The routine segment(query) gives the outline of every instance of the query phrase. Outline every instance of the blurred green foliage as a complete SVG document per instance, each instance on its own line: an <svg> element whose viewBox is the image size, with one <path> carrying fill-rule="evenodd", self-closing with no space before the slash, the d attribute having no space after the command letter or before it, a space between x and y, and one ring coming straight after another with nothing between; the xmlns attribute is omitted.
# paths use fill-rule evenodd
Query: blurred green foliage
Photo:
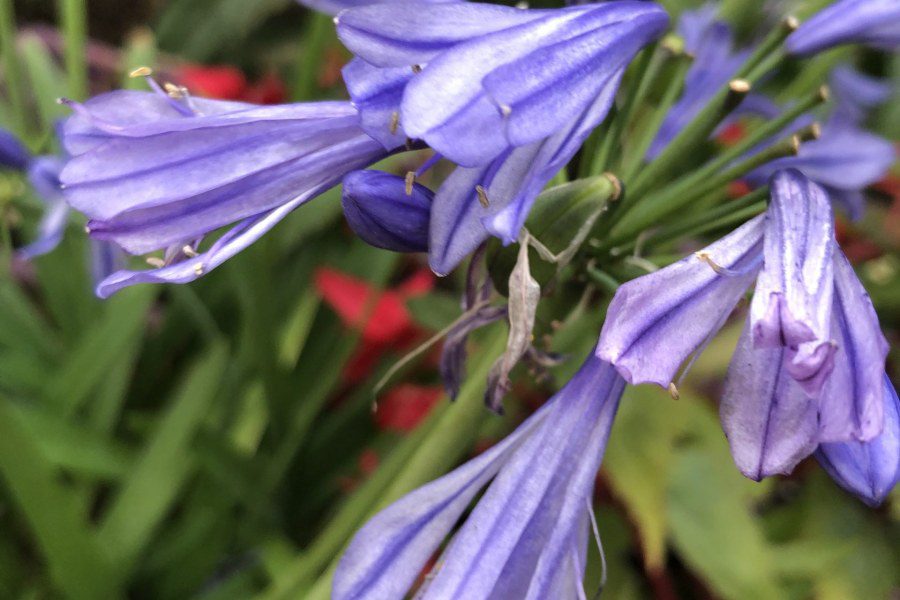
<svg viewBox="0 0 900 600"><path fill-rule="evenodd" d="M468 383L456 404L443 403L411 435L378 430L371 415L373 386L402 353L389 349L364 379L349 385L343 374L359 345L359 332L348 329L315 292L314 270L325 265L362 278L380 290L399 282L417 261L370 248L351 237L341 224L338 194L334 190L299 210L253 247L192 286L131 288L103 303L92 296L85 237L74 220L60 249L27 265L12 258L11 247L31 238L41 207L19 176L0 173L0 226L3 240L0 294L0 598L306 598L321 594L341 547L374 509L441 473L470 454L476 441L508 431L526 408L522 398L549 395L553 386L534 385L525 373L503 419L480 408L483 377L505 334L500 325L474 340ZM720 335L695 365L678 402L654 387L631 388L621 406L599 480L597 512L608 565L607 598L835 599L888 598L900 587L900 498L872 511L836 487L814 463L804 463L792 477L758 484L742 479L731 462L714 403L738 331L734 327ZM172 0L158 12L153 31L128 37L120 65L121 81L130 67L154 63L160 50L189 60L236 63L254 73L278 66L299 98L341 93L317 86L325 53L342 54L325 18L315 18L286 0ZM26 136L34 151L54 152L53 122L66 112L53 101L67 92L68 77L38 36L22 35L16 47L26 113L17 113L8 95L0 106L0 123ZM891 338L896 340L900 305L900 258L891 242L878 238L885 208L877 205L858 229L881 245L887 254L862 270ZM556 330L555 348L572 356L554 375L562 382L594 342L603 307L589 303ZM450 277L428 296L409 301L410 314L426 332L437 332L456 317L459 280ZM435 369L417 363L396 377L437 383ZM898 102L892 102L879 117L879 129L896 137ZM601 569L597 547L591 547L587 590L598 587ZM367 477L358 464L364 450L380 456L379 467ZM739 14L739 2L727 2L729 14ZM677 11L694 3L664 3Z"/></svg>

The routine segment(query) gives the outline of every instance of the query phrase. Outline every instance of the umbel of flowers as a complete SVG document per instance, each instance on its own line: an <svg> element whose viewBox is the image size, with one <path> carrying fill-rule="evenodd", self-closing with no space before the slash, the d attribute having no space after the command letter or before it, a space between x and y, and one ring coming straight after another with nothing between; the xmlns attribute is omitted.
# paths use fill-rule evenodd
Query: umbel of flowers
<svg viewBox="0 0 900 600"><path fill-rule="evenodd" d="M887 349L873 306L834 237L833 201L861 212L864 188L884 174L894 158L890 145L862 129L863 116L879 99L877 84L855 102L842 102L820 129L804 103L781 108L752 88L781 62L851 42L892 49L900 45L900 6L893 0L841 0L799 26L791 19L752 48L736 48L730 30L708 9L683 16L676 37L650 50L669 25L668 13L653 2L623 0L550 9L524 9L480 3L409 1L365 3L315 0L316 7L334 14L339 38L355 57L342 70L350 100L264 106L193 98L186 89L149 80L151 92L113 92L76 104L60 135L68 156L50 171L7 136L0 136L0 158L9 167L28 170L36 187L50 181L47 199L63 196L67 205L86 215L89 236L133 255L143 255L151 269L117 269L97 284L101 297L138 282L185 283L204 275L261 237L289 213L343 181L343 210L352 229L371 245L403 252L427 252L431 269L444 276L473 253L461 320L450 328L442 366L451 390L458 387L469 332L504 317L510 324L509 345L491 379L502 383L520 359L545 367L554 361L530 344L538 302L546 291L530 272L531 249L553 266L556 281L609 256L607 243L640 243L625 224L666 225L658 219L694 192L688 184L722 186L740 176L759 189L748 196L757 214L718 241L672 265L616 286L595 350L557 394L499 444L374 516L352 540L334 575L334 598L405 598L433 554L439 557L418 592L421 598L582 598L593 483L625 384L653 383L676 390L681 366L704 347L755 283L749 314L727 376L720 417L738 469L753 480L788 472L812 454L839 484L872 505L882 502L900 476L900 402L885 370ZM535 200L552 179L583 175L559 201L593 208L600 179L611 190L597 208L566 222L568 203L553 218L567 225L559 248L529 231L554 231L554 224L528 222ZM745 114L771 116L758 138L678 178L677 167L728 120ZM492 286L474 277L490 237L505 245L520 242L506 305L491 304ZM612 158L647 89L662 72L677 75L659 107L646 121L656 125L625 146L637 155ZM392 154L428 147L433 158L405 178L364 169ZM442 159L455 167L433 193L415 179ZM52 202L46 238L52 244L68 209ZM609 163L629 165L623 178L601 174ZM670 182L685 198L665 196ZM844 72L839 84L860 80ZM488 393L495 409L502 394Z"/></svg>

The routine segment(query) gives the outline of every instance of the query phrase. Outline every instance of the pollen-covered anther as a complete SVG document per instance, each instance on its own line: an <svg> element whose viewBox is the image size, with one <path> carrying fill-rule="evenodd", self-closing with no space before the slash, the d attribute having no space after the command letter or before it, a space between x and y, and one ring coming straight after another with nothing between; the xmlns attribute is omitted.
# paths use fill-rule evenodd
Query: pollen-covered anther
<svg viewBox="0 0 900 600"><path fill-rule="evenodd" d="M475 189L479 202L483 208L489 208L489 201L486 190L480 185L476 185Z"/></svg>
<svg viewBox="0 0 900 600"><path fill-rule="evenodd" d="M725 275L729 273L729 270L727 268L723 267L713 260L711 256L706 252L700 251L695 253L697 259L707 264L712 270L721 275Z"/></svg>
<svg viewBox="0 0 900 600"><path fill-rule="evenodd" d="M164 260L158 257L147 257L145 260L148 265L155 268L162 268L166 266L166 264Z"/></svg>
<svg viewBox="0 0 900 600"><path fill-rule="evenodd" d="M670 382L667 389L669 393L674 400L680 400L680 395L679 391L674 382Z"/></svg>
<svg viewBox="0 0 900 600"><path fill-rule="evenodd" d="M129 73L129 77L132 78L147 77L152 75L153 71L150 67L145 66L141 66L134 69Z"/></svg>
<svg viewBox="0 0 900 600"><path fill-rule="evenodd" d="M513 110L512 107L506 104L501 104L499 108L501 113L504 117L507 117L511 115Z"/></svg>
<svg viewBox="0 0 900 600"><path fill-rule="evenodd" d="M407 196L411 196L413 192L413 188L415 180L416 174L414 171L408 171L405 176L405 182L404 191Z"/></svg>
<svg viewBox="0 0 900 600"><path fill-rule="evenodd" d="M787 31L795 31L800 26L800 22L798 18L792 15L788 15L783 21L783 25Z"/></svg>
<svg viewBox="0 0 900 600"><path fill-rule="evenodd" d="M170 98L177 99L181 99L185 97L187 89L182 86L179 86L170 82L166 82L163 87L165 91Z"/></svg>
<svg viewBox="0 0 900 600"><path fill-rule="evenodd" d="M192 246L188 245L184 245L182 248L182 253L189 258L193 258L199 256L197 252Z"/></svg>
<svg viewBox="0 0 900 600"><path fill-rule="evenodd" d="M416 74L420 73L422 70L422 66L418 64L413 64L411 67L412 73Z"/></svg>
<svg viewBox="0 0 900 600"><path fill-rule="evenodd" d="M396 110L391 115L389 127L389 132L393 135L397 133L399 125L399 114Z"/></svg>
<svg viewBox="0 0 900 600"><path fill-rule="evenodd" d="M85 233L89 235L90 235L92 231L90 227L91 226L85 225L84 228Z"/></svg>
<svg viewBox="0 0 900 600"><path fill-rule="evenodd" d="M199 276L203 275L204 271L204 269L203 265L198 263L198 264L194 266L194 271L197 276Z"/></svg>
<svg viewBox="0 0 900 600"><path fill-rule="evenodd" d="M748 93L751 88L751 83L744 79L734 79L729 82L728 86L730 91L735 94L739 94L743 95Z"/></svg>

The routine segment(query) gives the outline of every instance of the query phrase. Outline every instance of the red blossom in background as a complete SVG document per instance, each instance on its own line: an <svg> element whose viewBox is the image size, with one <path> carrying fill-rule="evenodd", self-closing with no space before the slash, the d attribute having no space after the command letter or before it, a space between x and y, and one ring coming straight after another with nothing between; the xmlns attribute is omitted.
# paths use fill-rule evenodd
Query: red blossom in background
<svg viewBox="0 0 900 600"><path fill-rule="evenodd" d="M177 72L177 79L180 84L188 88L193 94L209 98L249 102L259 104L274 104L283 102L286 97L286 87L274 73L270 73L251 85L242 71L235 67L227 65L212 66L192 65L180 68Z"/></svg>
<svg viewBox="0 0 900 600"><path fill-rule="evenodd" d="M443 389L438 386L425 386L413 384L401 384L392 388L380 397L375 415L375 421L380 430L405 433L412 431L427 415L443 396Z"/></svg>

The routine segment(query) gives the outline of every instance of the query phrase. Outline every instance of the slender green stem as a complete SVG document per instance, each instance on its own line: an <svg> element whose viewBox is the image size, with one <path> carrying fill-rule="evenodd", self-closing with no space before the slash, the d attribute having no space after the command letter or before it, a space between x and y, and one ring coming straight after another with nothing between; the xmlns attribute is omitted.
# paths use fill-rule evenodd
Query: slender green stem
<svg viewBox="0 0 900 600"><path fill-rule="evenodd" d="M12 0L0 0L0 57L2 64L4 78L3 82L7 91L8 100L12 110L12 119L9 125L20 137L26 133L25 102L23 80L16 49L16 24Z"/></svg>
<svg viewBox="0 0 900 600"><path fill-rule="evenodd" d="M305 33L302 59L298 67L298 71L293 90L293 97L297 100L308 100L314 97L317 85L317 78L320 71L321 61L323 52L332 38L333 34L333 22L330 16L313 11L309 16L308 28Z"/></svg>
<svg viewBox="0 0 900 600"><path fill-rule="evenodd" d="M677 59L670 82L663 96L647 120L646 125L635 136L631 150L623 160L622 173L622 179L627 182L633 180L648 150L670 110L681 93L685 76L692 62L692 58L685 54L679 54Z"/></svg>
<svg viewBox="0 0 900 600"><path fill-rule="evenodd" d="M700 182L692 189L683 191L666 189L654 195L648 196L611 229L608 238L608 242L603 246L607 249L628 240L650 225L659 222L665 217L766 163L786 156L795 155L799 147L799 138L795 135L790 138L763 150Z"/></svg>
<svg viewBox="0 0 900 600"><path fill-rule="evenodd" d="M585 272L591 280L595 284L610 295L614 295L618 289L620 282L604 271L601 270L594 267L587 267Z"/></svg>
<svg viewBox="0 0 900 600"><path fill-rule="evenodd" d="M735 77L741 78L748 77L755 68L757 67L773 53L780 48L786 38L791 33L796 30L799 25L798 20L792 16L788 16L757 45L754 51L748 58L736 74Z"/></svg>
<svg viewBox="0 0 900 600"><path fill-rule="evenodd" d="M86 0L59 0L59 9L60 27L63 33L64 41L64 59L68 80L70 97L77 100L84 100L88 95L88 78L86 58L87 28L87 13Z"/></svg>

